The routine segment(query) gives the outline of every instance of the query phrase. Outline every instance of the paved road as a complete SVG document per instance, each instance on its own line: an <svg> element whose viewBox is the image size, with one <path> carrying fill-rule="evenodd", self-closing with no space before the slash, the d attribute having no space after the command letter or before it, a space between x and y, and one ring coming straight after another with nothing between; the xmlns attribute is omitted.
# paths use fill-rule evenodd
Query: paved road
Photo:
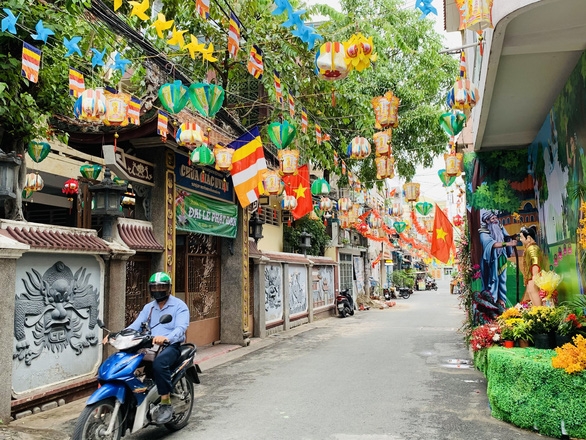
<svg viewBox="0 0 586 440"><path fill-rule="evenodd" d="M491 417L485 392L486 384L483 375L472 368L466 368L471 356L457 331L464 317L455 295L450 295L445 284L436 292L417 292L408 300L398 299L396 307L384 310L369 310L344 319L325 319L304 327L306 331L285 333L274 336L276 343L204 372L201 385L196 387L196 406L190 424L182 431L170 434L163 428L150 427L129 438L142 440L166 438L176 440L198 439L313 440L501 440L545 438L534 433L520 430Z"/></svg>

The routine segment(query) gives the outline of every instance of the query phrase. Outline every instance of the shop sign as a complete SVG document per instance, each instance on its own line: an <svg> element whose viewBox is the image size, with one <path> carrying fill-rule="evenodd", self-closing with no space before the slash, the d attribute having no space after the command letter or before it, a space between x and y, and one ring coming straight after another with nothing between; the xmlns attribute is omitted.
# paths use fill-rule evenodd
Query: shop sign
<svg viewBox="0 0 586 440"><path fill-rule="evenodd" d="M231 238L235 238L237 233L238 213L238 209L237 205L213 200L196 194L179 191L176 200L176 229L180 231L210 235Z"/></svg>
<svg viewBox="0 0 586 440"><path fill-rule="evenodd" d="M117 148L113 145L103 145L103 149L105 165L116 174L117 178L150 186L154 186L154 179L153 174L155 166L151 163L125 153L123 149Z"/></svg>
<svg viewBox="0 0 586 440"><path fill-rule="evenodd" d="M176 185L204 196L227 202L234 203L234 193L232 180L227 174L212 167L203 167L189 164L189 157L176 151L175 158L175 173Z"/></svg>

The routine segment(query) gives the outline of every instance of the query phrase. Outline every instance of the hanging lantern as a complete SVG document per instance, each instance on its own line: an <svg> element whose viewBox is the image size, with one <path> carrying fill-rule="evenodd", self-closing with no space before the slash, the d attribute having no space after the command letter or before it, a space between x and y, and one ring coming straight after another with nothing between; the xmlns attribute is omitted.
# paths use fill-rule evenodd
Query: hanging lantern
<svg viewBox="0 0 586 440"><path fill-rule="evenodd" d="M402 216L403 214L403 207L401 203L393 203L392 210L392 215L397 216Z"/></svg>
<svg viewBox="0 0 586 440"><path fill-rule="evenodd" d="M44 186L44 182L41 176L37 173L28 173L26 176L24 188L25 190L34 192L42 190Z"/></svg>
<svg viewBox="0 0 586 440"><path fill-rule="evenodd" d="M408 182L403 185L403 188L405 193L405 197L408 202L416 202L419 197L420 193L420 184L418 183Z"/></svg>
<svg viewBox="0 0 586 440"><path fill-rule="evenodd" d="M392 91L389 91L383 95L373 98L371 102L372 103L375 115L375 128L379 129L391 127L394 128L398 127L398 110L400 103L400 99L394 95Z"/></svg>
<svg viewBox="0 0 586 440"><path fill-rule="evenodd" d="M343 213L345 214L349 212L349 211L352 207L352 202L349 198L345 197L338 199L338 210Z"/></svg>
<svg viewBox="0 0 586 440"><path fill-rule="evenodd" d="M469 79L460 79L455 82L453 89L452 87L448 93L446 100L447 105L454 110L461 110L468 118L472 109L476 104L480 97L478 89Z"/></svg>
<svg viewBox="0 0 586 440"><path fill-rule="evenodd" d="M287 121L281 122L275 122L271 123L268 127L268 134L271 141L278 149L283 149L288 147L294 139L296 135L297 131L296 127Z"/></svg>
<svg viewBox="0 0 586 440"><path fill-rule="evenodd" d="M454 154L450 153L444 153L445 166L446 166L445 170L445 174L450 177L458 177L461 173L461 162L463 157L462 153L458 153Z"/></svg>
<svg viewBox="0 0 586 440"><path fill-rule="evenodd" d="M456 180L456 176L450 176L446 174L446 170L445 169L441 169L439 170L438 171L438 175L441 181L442 181L443 187L448 187L452 185L455 181Z"/></svg>
<svg viewBox="0 0 586 440"><path fill-rule="evenodd" d="M129 124L128 115L128 102L130 98L127 94L119 93L117 94L106 94L106 112L103 121L106 126L125 126Z"/></svg>
<svg viewBox="0 0 586 440"><path fill-rule="evenodd" d="M349 71L346 59L344 45L339 42L327 42L322 44L316 54L315 61L315 71L318 77L319 78L328 81L332 81L344 79L348 75Z"/></svg>
<svg viewBox="0 0 586 440"><path fill-rule="evenodd" d="M378 156L388 156L392 154L392 148L391 144L392 136L392 132L390 129L384 131L375 133L373 136L373 141L375 145L375 154L378 158Z"/></svg>
<svg viewBox="0 0 586 440"><path fill-rule="evenodd" d="M203 145L194 149L190 154L190 161L194 164L202 165L205 166L214 164L215 160L214 156L211 150L207 146Z"/></svg>
<svg viewBox="0 0 586 440"><path fill-rule="evenodd" d="M101 122L103 119L106 112L106 99L104 93L103 88L97 88L95 89L87 89L80 94L74 105L74 115L80 120L90 122Z"/></svg>
<svg viewBox="0 0 586 440"><path fill-rule="evenodd" d="M75 179L71 178L66 181L62 189L62 193L66 194L68 196L68 200L70 201L74 200L70 197L78 193L79 187L79 182Z"/></svg>
<svg viewBox="0 0 586 440"><path fill-rule="evenodd" d="M169 113L179 113L186 105L189 99L188 89L180 80L176 80L172 83L165 83L159 88L158 95L162 105Z"/></svg>
<svg viewBox="0 0 586 440"><path fill-rule="evenodd" d="M212 84L200 83L195 83L190 86L188 91L189 99L196 110L198 110L203 116L212 117L219 111L223 104L225 96L225 90L220 86Z"/></svg>
<svg viewBox="0 0 586 440"><path fill-rule="evenodd" d="M393 225L393 226L397 232L397 233L402 234L400 233L404 232L407 226L406 222L402 221L398 222L394 222Z"/></svg>
<svg viewBox="0 0 586 440"><path fill-rule="evenodd" d="M294 174L297 170L298 161L299 157L299 151L295 150L286 149L284 150L278 150L278 157L280 164L280 170L283 175L290 175Z"/></svg>
<svg viewBox="0 0 586 440"><path fill-rule="evenodd" d="M458 111L451 112L447 112L441 115L439 119L440 125L449 136L455 136L459 134L463 129L467 118L464 112Z"/></svg>
<svg viewBox="0 0 586 440"><path fill-rule="evenodd" d="M433 205L431 203L427 202L420 202L415 205L416 209L419 214L423 216L427 216L431 211L433 209Z"/></svg>
<svg viewBox="0 0 586 440"><path fill-rule="evenodd" d="M102 166L101 165L93 164L85 164L80 167L80 173L84 178L89 179L96 180L99 176L102 170Z"/></svg>
<svg viewBox="0 0 586 440"><path fill-rule="evenodd" d="M270 170L266 174L263 181L264 188L266 194L273 195L278 195L283 191L284 187L284 183L281 178L277 171Z"/></svg>
<svg viewBox="0 0 586 440"><path fill-rule="evenodd" d="M453 218L452 221L454 225L454 226L458 227L462 226L463 222L463 219L461 215L460 214L456 214Z"/></svg>
<svg viewBox="0 0 586 440"><path fill-rule="evenodd" d="M370 144L366 138L356 136L358 137L353 138L347 149L347 154L350 158L355 159L363 159L369 156L371 151L371 147Z"/></svg>
<svg viewBox="0 0 586 440"><path fill-rule="evenodd" d="M321 197L319 205L319 209L328 213L333 210L333 202L330 198L326 197Z"/></svg>
<svg viewBox="0 0 586 440"><path fill-rule="evenodd" d="M127 190L122 196L121 205L126 208L131 208L135 206L136 200L136 196L133 190L131 185L128 185Z"/></svg>
<svg viewBox="0 0 586 440"><path fill-rule="evenodd" d="M193 122L185 122L180 125L178 131L177 129L176 140L177 144L181 146L185 146L191 149L196 147L205 143L205 136L202 129L197 123Z"/></svg>
<svg viewBox="0 0 586 440"><path fill-rule="evenodd" d="M423 219L423 223L427 232L430 233L434 232L433 231L434 223L434 218L432 217L428 217Z"/></svg>
<svg viewBox="0 0 586 440"><path fill-rule="evenodd" d="M21 196L22 194L22 199L25 200L29 199L33 195L34 191L31 189L25 187L22 191Z"/></svg>
<svg viewBox="0 0 586 440"><path fill-rule="evenodd" d="M377 55L374 51L373 37L366 38L365 36L360 33L356 33L351 36L349 40L344 43L348 65L350 71L354 69L360 72L367 68L371 65L371 61L375 62L377 58Z"/></svg>
<svg viewBox="0 0 586 440"><path fill-rule="evenodd" d="M215 169L222 171L228 171L232 169L232 157L234 153L234 149L230 148L217 144L214 148L213 152L215 157Z"/></svg>
<svg viewBox="0 0 586 440"><path fill-rule="evenodd" d="M48 155L51 150L50 144L46 142L30 141L28 145L28 153L31 158L34 162L39 163L43 161Z"/></svg>
<svg viewBox="0 0 586 440"><path fill-rule="evenodd" d="M456 0L460 16L460 21L459 30L463 30L466 29L474 31L480 31L487 28L493 28L492 17L493 0Z"/></svg>
<svg viewBox="0 0 586 440"><path fill-rule="evenodd" d="M297 206L297 200L295 196L293 195L285 195L282 201L281 202L281 206L283 210L287 210L289 211L294 210Z"/></svg>
<svg viewBox="0 0 586 440"><path fill-rule="evenodd" d="M392 178L394 177L394 158L392 157L381 156L376 158L375 157L376 173L377 179Z"/></svg>
<svg viewBox="0 0 586 440"><path fill-rule="evenodd" d="M317 178L311 185L311 191L312 195L317 196L326 195L330 193L331 189L330 190L330 185L326 180L322 178Z"/></svg>

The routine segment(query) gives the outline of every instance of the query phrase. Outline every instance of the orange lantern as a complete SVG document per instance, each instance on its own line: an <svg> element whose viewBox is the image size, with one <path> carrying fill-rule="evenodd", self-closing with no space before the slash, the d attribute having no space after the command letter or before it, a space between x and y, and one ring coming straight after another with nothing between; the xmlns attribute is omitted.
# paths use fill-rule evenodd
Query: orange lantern
<svg viewBox="0 0 586 440"><path fill-rule="evenodd" d="M297 170L297 166L299 157L299 151L295 150L286 149L278 151L278 158L280 162L280 170L283 175L290 175L294 174Z"/></svg>
<svg viewBox="0 0 586 440"><path fill-rule="evenodd" d="M492 17L493 0L455 0L460 14L460 21L459 30L463 30L466 29L474 31L480 31L486 28L493 28Z"/></svg>
<svg viewBox="0 0 586 440"><path fill-rule="evenodd" d="M347 154L350 158L355 159L363 159L369 156L371 151L371 147L370 144L366 138L356 136L358 137L353 138L347 149Z"/></svg>
<svg viewBox="0 0 586 440"><path fill-rule="evenodd" d="M217 144L214 148L213 152L215 157L215 169L222 171L228 171L232 169L232 157L234 153L234 149L230 148Z"/></svg>
<svg viewBox="0 0 586 440"><path fill-rule="evenodd" d="M392 154L392 148L391 144L392 136L392 132L390 129L385 131L375 133L373 136L373 141L375 145L375 152L376 156L388 156Z"/></svg>
<svg viewBox="0 0 586 440"><path fill-rule="evenodd" d="M263 181L265 193L271 195L276 195L281 193L284 188L284 184L280 176L277 171L270 170L266 174Z"/></svg>
<svg viewBox="0 0 586 440"><path fill-rule="evenodd" d="M403 188L405 193L405 197L408 202L415 202L419 198L420 192L420 184L418 183L408 182L403 185Z"/></svg>
<svg viewBox="0 0 586 440"><path fill-rule="evenodd" d="M318 52L317 52L315 60L316 72L319 78L324 80L331 81L340 80L345 78L349 72L346 60L344 44L338 42L327 42L322 44Z"/></svg>
<svg viewBox="0 0 586 440"><path fill-rule="evenodd" d="M349 198L345 197L338 199L338 210L343 213L347 213L352 207L352 202Z"/></svg>
<svg viewBox="0 0 586 440"><path fill-rule="evenodd" d="M125 126L129 124L128 115L128 103L129 99L128 95L121 93L117 94L106 94L106 110L103 122L108 126Z"/></svg>
<svg viewBox="0 0 586 440"><path fill-rule="evenodd" d="M202 129L197 123L193 122L185 122L180 125L178 131L177 129L176 140L177 144L181 146L185 146L192 149L205 143L205 136Z"/></svg>
<svg viewBox="0 0 586 440"><path fill-rule="evenodd" d="M294 210L297 206L297 200L295 196L293 195L285 195L281 203L281 206L283 210L290 210L288 211Z"/></svg>
<svg viewBox="0 0 586 440"><path fill-rule="evenodd" d="M444 153L445 167L445 175L452 177L458 177L461 173L461 167L462 157L463 157L462 153Z"/></svg>
<svg viewBox="0 0 586 440"><path fill-rule="evenodd" d="M380 156L380 157L375 158L376 171L377 179L390 178L394 178L394 159L391 155L391 157Z"/></svg>
<svg viewBox="0 0 586 440"><path fill-rule="evenodd" d="M382 96L379 96L372 99L372 103L375 115L375 128L379 129L391 127L394 128L398 127L398 110L400 103L400 99L394 95L392 91L389 91Z"/></svg>

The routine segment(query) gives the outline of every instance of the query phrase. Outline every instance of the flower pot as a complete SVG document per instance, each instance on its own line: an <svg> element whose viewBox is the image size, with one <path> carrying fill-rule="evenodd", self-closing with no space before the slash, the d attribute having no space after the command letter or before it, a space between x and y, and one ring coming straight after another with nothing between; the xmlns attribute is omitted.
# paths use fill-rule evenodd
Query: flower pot
<svg viewBox="0 0 586 440"><path fill-rule="evenodd" d="M518 341L519 347L524 348L530 347L529 346L529 341L523 339Z"/></svg>
<svg viewBox="0 0 586 440"><path fill-rule="evenodd" d="M555 347L560 347L565 344L568 343L572 342L572 335L563 335L556 333L555 336Z"/></svg>
<svg viewBox="0 0 586 440"><path fill-rule="evenodd" d="M514 341L510 340L505 340L504 343L504 347L507 348L513 348L514 346Z"/></svg>
<svg viewBox="0 0 586 440"><path fill-rule="evenodd" d="M538 334L534 334L534 344L535 348L542 349L549 349L553 348L552 337L551 339L550 334L546 333L542 333Z"/></svg>

